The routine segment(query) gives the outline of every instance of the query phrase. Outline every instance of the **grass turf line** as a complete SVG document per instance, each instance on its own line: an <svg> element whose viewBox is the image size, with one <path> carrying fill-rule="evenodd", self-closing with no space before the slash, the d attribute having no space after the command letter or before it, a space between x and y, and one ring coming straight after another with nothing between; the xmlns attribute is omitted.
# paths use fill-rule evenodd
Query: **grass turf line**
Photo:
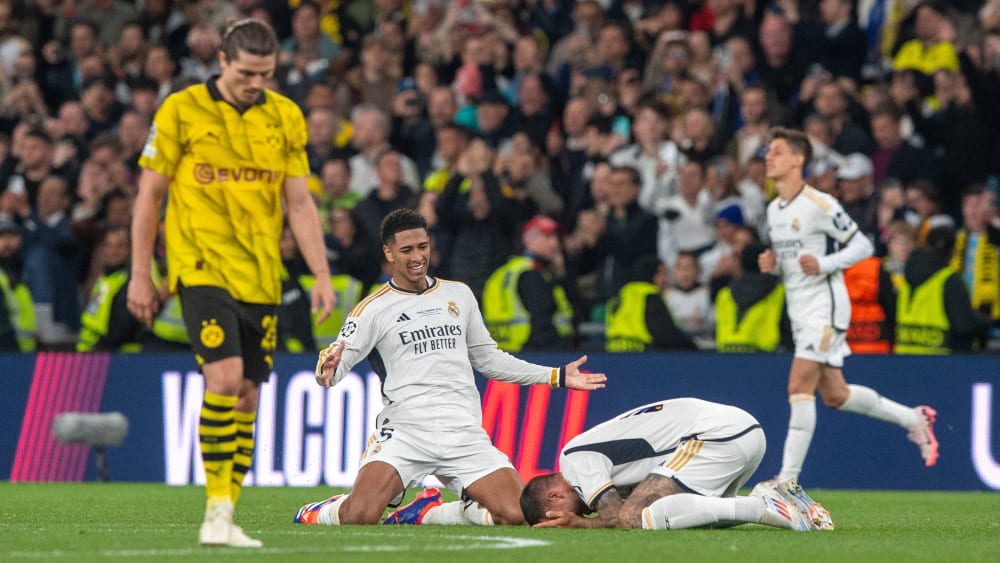
<svg viewBox="0 0 1000 563"><path fill-rule="evenodd" d="M237 520L251 536L264 540L264 550L198 547L196 539L204 502L202 487L170 487L159 484L0 484L0 561L221 561L254 560L337 563L348 561L460 561L467 563L510 561L623 561L664 560L720 561L888 561L996 561L1000 555L1000 494L981 492L894 492L809 490L811 495L830 510L838 530L831 532L798 533L750 524L727 530L644 531L640 530L533 530L529 528L460 526L327 527L294 525L290 520L300 505L335 494L331 488L246 488L237 510Z"/></svg>

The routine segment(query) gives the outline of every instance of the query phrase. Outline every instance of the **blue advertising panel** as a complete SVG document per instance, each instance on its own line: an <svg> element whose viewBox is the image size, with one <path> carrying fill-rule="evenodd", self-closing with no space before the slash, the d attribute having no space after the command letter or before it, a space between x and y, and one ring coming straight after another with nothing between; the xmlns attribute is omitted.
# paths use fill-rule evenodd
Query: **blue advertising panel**
<svg viewBox="0 0 1000 563"><path fill-rule="evenodd" d="M0 440L0 479L16 481L74 481L95 479L94 455L85 446L58 444L50 432L52 418L62 412L120 411L129 419L129 433L123 445L107 450L112 480L186 484L203 482L196 433L204 383L191 355L113 355L41 354L0 356L6 391L0 395L0 422L7 431ZM922 357L858 356L847 361L847 380L870 387L906 405L930 404L938 411L937 433L942 457L934 468L924 467L917 448L907 440L905 429L862 416L826 409L818 398L817 428L801 479L812 488L1000 490L1000 436L993 436L1000 414L993 392L1000 387L1000 359L988 356ZM754 480L771 478L778 472L788 414L786 390L789 355L650 354L592 355L585 368L609 374L608 388L590 393L500 384L478 378L484 406L483 423L499 448L508 454L524 478L555 469L559 447L582 430L636 406L666 398L691 396L739 406L759 418L768 438L768 451ZM381 402L379 378L363 364L337 386L326 391L315 384L313 355L277 355L271 380L262 387L254 468L246 481L259 486L349 486ZM576 358L571 355L523 355L526 360L557 366Z"/></svg>

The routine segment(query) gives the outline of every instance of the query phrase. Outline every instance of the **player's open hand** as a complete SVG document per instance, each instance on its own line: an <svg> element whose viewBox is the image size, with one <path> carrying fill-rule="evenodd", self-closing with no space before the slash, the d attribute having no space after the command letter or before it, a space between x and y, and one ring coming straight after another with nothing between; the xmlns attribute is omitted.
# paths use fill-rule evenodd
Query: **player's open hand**
<svg viewBox="0 0 1000 563"><path fill-rule="evenodd" d="M800 256L799 261L800 266L804 274L809 275L816 275L820 273L820 269L818 259L811 255L805 254Z"/></svg>
<svg viewBox="0 0 1000 563"><path fill-rule="evenodd" d="M768 249L758 255L758 266L761 272L766 274L773 273L776 267L776 257L774 253L771 249Z"/></svg>
<svg viewBox="0 0 1000 563"><path fill-rule="evenodd" d="M132 315L146 326L151 328L156 314L159 307L159 302L157 292L150 277L131 277L127 290L127 305L128 309Z"/></svg>
<svg viewBox="0 0 1000 563"><path fill-rule="evenodd" d="M581 356L580 358L570 363L565 366L565 387L570 389L583 390L592 390L604 388L607 378L605 374L601 373L597 373L581 372L580 366L587 361L587 356Z"/></svg>
<svg viewBox="0 0 1000 563"><path fill-rule="evenodd" d="M575 513L567 511L547 511L545 514L546 519L540 521L533 526L535 528L580 528L585 527L582 522L583 518Z"/></svg>
<svg viewBox="0 0 1000 563"><path fill-rule="evenodd" d="M318 278L311 292L311 312L318 315L315 322L318 325L328 318L336 304L336 296L333 291L328 277L324 284Z"/></svg>
<svg viewBox="0 0 1000 563"><path fill-rule="evenodd" d="M338 366L339 366L344 348L346 344L344 341L336 341L331 344L320 352L316 368L316 383L323 387L330 387Z"/></svg>

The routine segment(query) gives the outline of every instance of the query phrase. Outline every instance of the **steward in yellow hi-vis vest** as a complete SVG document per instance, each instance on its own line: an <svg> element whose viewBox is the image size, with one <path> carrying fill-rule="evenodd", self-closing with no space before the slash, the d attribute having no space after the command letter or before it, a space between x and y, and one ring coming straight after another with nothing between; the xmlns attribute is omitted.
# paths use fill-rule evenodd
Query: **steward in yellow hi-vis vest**
<svg viewBox="0 0 1000 563"><path fill-rule="evenodd" d="M130 251L129 230L123 226L107 230L101 242L104 273L93 286L87 306L81 316L81 328L79 340L76 348L77 352L112 351L132 353L141 351L142 326L127 309L125 288L129 278L128 260Z"/></svg>
<svg viewBox="0 0 1000 563"><path fill-rule="evenodd" d="M319 216L308 185L307 130L301 110L290 99L266 89L276 70L279 47L277 36L266 22L250 18L235 22L224 32L218 56L220 75L170 95L157 111L151 133L138 162L142 168L132 224L133 246L127 308L143 323L151 327L160 302L149 271L161 210L166 200L165 237L170 291L179 294L184 324L206 383L197 429L206 485L206 512L198 535L201 546L261 547L263 543L246 535L233 521L233 513L252 462L259 384L270 377L278 335L277 309L282 299L280 241L285 217L310 272L318 278L310 306L323 320L334 305Z"/></svg>
<svg viewBox="0 0 1000 563"><path fill-rule="evenodd" d="M500 349L509 352L517 352L523 349L551 350L568 348L573 333L572 320L572 309L563 288L556 280L552 262L562 258L557 223L549 217L537 216L525 225L522 237L526 255L513 257L490 275L485 285L482 304L483 316L489 331Z"/></svg>
<svg viewBox="0 0 1000 563"><path fill-rule="evenodd" d="M630 269L630 279L606 305L606 351L611 352L638 352L656 350L694 350L695 346L691 338L677 326L666 304L664 293L668 276L666 267L656 256L639 259Z"/></svg>
<svg viewBox="0 0 1000 563"><path fill-rule="evenodd" d="M954 351L975 351L979 349L988 329L988 320L972 308L968 290L958 274L948 265L955 242L955 232L947 227L936 227L928 232L925 247L916 249L907 260L904 271L904 280L898 291L897 301L895 350L896 354L949 354Z"/></svg>

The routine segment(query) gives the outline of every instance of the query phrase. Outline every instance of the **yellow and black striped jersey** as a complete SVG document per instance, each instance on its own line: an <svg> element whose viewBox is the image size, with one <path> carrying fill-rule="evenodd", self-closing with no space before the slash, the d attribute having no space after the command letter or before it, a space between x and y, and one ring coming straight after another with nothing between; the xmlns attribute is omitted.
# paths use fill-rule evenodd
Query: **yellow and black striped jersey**
<svg viewBox="0 0 1000 563"><path fill-rule="evenodd" d="M309 167L306 152L307 130L301 110L289 98L264 90L257 102L242 113L222 97L214 80L169 95L156 114L150 135L139 162L142 167L161 173L170 179L165 232L171 291L176 291L178 280L188 286L207 285L225 288L239 301L277 305L281 300L279 241L282 229L282 189L285 179L309 176Z"/></svg>

